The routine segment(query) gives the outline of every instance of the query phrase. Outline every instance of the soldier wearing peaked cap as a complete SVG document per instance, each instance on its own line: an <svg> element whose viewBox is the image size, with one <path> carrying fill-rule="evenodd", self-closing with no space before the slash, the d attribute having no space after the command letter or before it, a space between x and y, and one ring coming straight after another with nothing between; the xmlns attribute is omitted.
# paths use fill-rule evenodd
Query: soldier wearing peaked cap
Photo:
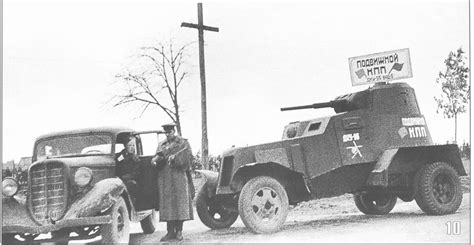
<svg viewBox="0 0 474 245"><path fill-rule="evenodd" d="M183 240L182 231L184 221L193 219L192 201L194 194L194 188L190 174L192 159L192 153L191 148L187 140L179 136L175 135L175 124L166 124L162 126L166 135L166 139L159 143L156 153L151 162L158 167L159 207L160 221L167 222L167 234L159 241Z"/></svg>

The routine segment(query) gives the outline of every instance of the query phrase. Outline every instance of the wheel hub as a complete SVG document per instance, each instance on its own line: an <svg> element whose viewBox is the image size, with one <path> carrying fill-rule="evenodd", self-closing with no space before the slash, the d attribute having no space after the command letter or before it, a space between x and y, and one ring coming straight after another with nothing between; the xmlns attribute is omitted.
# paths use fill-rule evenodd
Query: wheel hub
<svg viewBox="0 0 474 245"><path fill-rule="evenodd" d="M213 219L218 220L226 220L230 215L230 211L218 203L219 202L209 200L207 207L208 212Z"/></svg>
<svg viewBox="0 0 474 245"><path fill-rule="evenodd" d="M260 221L266 222L271 220L276 217L281 207L282 202L276 191L271 188L265 187L256 191L251 201L253 212Z"/></svg>
<svg viewBox="0 0 474 245"><path fill-rule="evenodd" d="M448 203L453 200L454 196L454 185L450 179L449 177L444 174L439 174L441 175L436 176L434 180L433 187L433 193L435 198L439 203L444 204Z"/></svg>
<svg viewBox="0 0 474 245"><path fill-rule="evenodd" d="M366 195L365 198L364 198L367 203L370 203L375 206L382 207L388 205L390 201L390 197L381 195L368 194L370 195Z"/></svg>

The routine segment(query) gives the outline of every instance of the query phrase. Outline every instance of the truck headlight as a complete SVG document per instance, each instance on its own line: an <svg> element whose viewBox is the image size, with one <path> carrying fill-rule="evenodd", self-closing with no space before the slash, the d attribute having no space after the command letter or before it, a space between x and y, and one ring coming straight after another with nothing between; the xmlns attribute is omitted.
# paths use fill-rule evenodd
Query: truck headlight
<svg viewBox="0 0 474 245"><path fill-rule="evenodd" d="M15 195L17 193L19 185L18 185L17 181L12 178L5 178L2 182L3 188L2 192L4 196L11 197Z"/></svg>
<svg viewBox="0 0 474 245"><path fill-rule="evenodd" d="M82 187L86 186L87 185L91 182L92 178L92 172L89 168L85 167L80 167L76 172L74 178L75 183L79 186Z"/></svg>

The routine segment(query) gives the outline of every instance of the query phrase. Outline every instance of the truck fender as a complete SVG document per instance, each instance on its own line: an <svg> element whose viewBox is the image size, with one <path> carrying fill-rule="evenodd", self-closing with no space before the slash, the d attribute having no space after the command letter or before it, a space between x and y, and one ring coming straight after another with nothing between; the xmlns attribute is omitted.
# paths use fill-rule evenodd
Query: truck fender
<svg viewBox="0 0 474 245"><path fill-rule="evenodd" d="M252 178L258 176L270 176L277 179L279 181L284 185L290 200L290 203L295 203L302 200L309 200L311 192L308 185L307 181L302 173L293 170L282 164L273 162L255 162L240 166L238 170L234 174L231 183L233 190L241 190L246 182Z"/></svg>
<svg viewBox="0 0 474 245"><path fill-rule="evenodd" d="M446 145L433 145L427 146L405 147L387 150L382 153L375 165L369 176L367 181L367 185L387 187L388 185L388 176L391 174L406 173L415 172L424 165L436 162L445 162L453 166L460 176L464 176L467 174L464 168L457 144L450 144Z"/></svg>
<svg viewBox="0 0 474 245"><path fill-rule="evenodd" d="M269 175L275 177L281 177L277 175L279 175L282 173L290 172L294 172L288 167L277 162L253 162L255 163L250 163L240 166L234 174L231 182L235 186L239 186L238 190L240 190L247 181L252 177L256 175Z"/></svg>
<svg viewBox="0 0 474 245"><path fill-rule="evenodd" d="M195 170L195 171L200 173L203 177L204 179L204 183L201 188L206 188L207 190L208 197L210 198L216 195L216 191L218 182L219 173L217 172L212 171L208 170Z"/></svg>
<svg viewBox="0 0 474 245"><path fill-rule="evenodd" d="M121 179L117 178L108 178L98 182L82 197L75 201L65 215L63 219L71 219L85 217L89 217L94 216L110 208L119 199L126 189L124 184Z"/></svg>

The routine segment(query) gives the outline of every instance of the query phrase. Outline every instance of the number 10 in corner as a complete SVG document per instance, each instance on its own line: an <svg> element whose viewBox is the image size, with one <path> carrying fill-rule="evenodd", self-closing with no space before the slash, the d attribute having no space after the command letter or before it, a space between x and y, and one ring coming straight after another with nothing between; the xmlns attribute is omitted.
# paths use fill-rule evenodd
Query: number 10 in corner
<svg viewBox="0 0 474 245"><path fill-rule="evenodd" d="M461 233L461 222L459 221L448 221L447 223L446 221L447 235L460 235Z"/></svg>

